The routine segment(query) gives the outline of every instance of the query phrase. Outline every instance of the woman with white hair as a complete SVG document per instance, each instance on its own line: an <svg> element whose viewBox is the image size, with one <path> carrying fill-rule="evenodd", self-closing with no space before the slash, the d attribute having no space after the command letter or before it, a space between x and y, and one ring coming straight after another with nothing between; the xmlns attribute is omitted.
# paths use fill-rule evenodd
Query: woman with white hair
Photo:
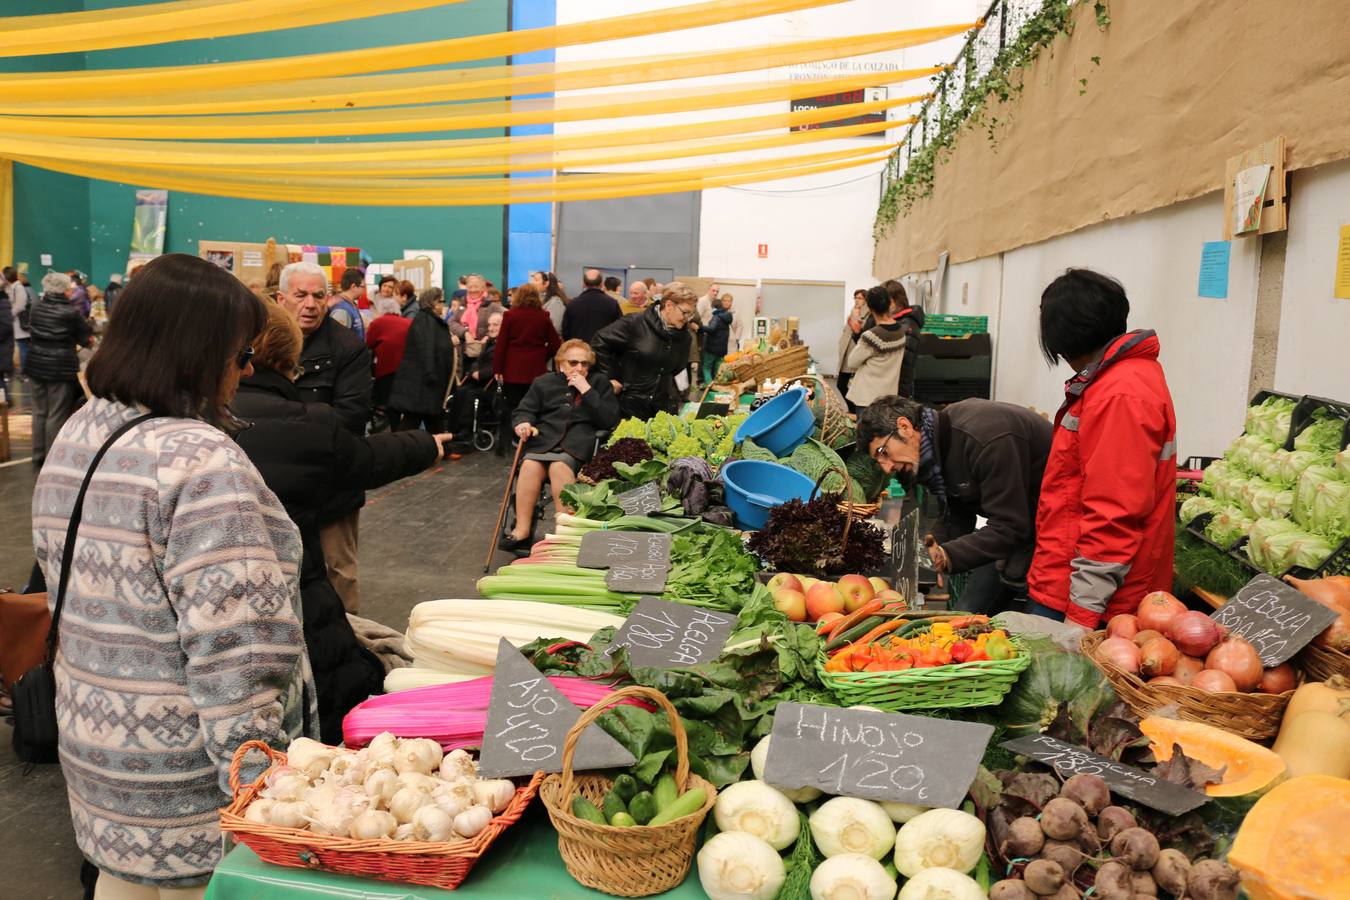
<svg viewBox="0 0 1350 900"><path fill-rule="evenodd" d="M42 280L42 296L29 314L30 343L25 370L32 384L32 401L33 465L40 468L45 460L46 452L75 408L82 392L78 380L80 368L76 348L89 346L91 337L91 328L72 301L74 284L68 274L50 271Z"/></svg>

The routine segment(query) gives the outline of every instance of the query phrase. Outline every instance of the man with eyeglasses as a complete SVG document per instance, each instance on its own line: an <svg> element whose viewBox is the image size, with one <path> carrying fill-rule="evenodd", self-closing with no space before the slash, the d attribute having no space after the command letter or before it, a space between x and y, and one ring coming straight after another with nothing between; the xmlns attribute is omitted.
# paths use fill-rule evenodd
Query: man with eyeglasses
<svg viewBox="0 0 1350 900"><path fill-rule="evenodd" d="M681 281L665 285L660 302L649 303L642 311L626 316L597 332L591 343L597 355L596 371L608 378L619 400L624 417L649 418L659 411L676 412L689 384L688 370L692 333L689 326L696 318L697 294Z"/></svg>
<svg viewBox="0 0 1350 900"><path fill-rule="evenodd" d="M1035 543L1035 523L1042 478L1054 431L1048 420L1019 405L969 398L936 411L894 394L877 399L859 414L858 447L865 449L885 472L907 483L919 482L938 498L943 514L924 541L934 568L944 574L970 573L957 605L962 611L990 613L1016 608L1027 596L1026 577ZM988 521L977 528L977 516Z"/></svg>
<svg viewBox="0 0 1350 900"><path fill-rule="evenodd" d="M371 353L360 336L328 315L328 282L324 271L315 263L302 261L289 264L281 270L277 300L296 317L304 338L298 366L300 373L293 383L306 403L324 403L332 407L342 425L357 436L364 436L371 412L373 379ZM364 492L356 488L338 493L320 513L320 537L332 583L350 614L359 612L360 604L357 547L360 508L364 505Z"/></svg>

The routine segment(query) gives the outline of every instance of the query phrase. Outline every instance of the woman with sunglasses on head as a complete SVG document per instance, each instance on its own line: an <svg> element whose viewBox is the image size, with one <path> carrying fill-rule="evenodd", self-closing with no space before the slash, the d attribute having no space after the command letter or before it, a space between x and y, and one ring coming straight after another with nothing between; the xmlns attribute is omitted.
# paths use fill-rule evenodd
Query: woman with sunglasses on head
<svg viewBox="0 0 1350 900"><path fill-rule="evenodd" d="M593 456L598 431L613 429L620 419L619 405L606 378L592 371L596 355L584 341L573 339L563 343L555 356L555 370L536 378L515 410L512 421L516 436L526 444L516 487L516 518L514 530L500 538L499 547L515 553L527 549L531 543L534 509L546 478L550 482L557 507L562 510L561 491L575 481L577 470Z"/></svg>
<svg viewBox="0 0 1350 900"><path fill-rule="evenodd" d="M217 811L230 800L228 772L237 746L254 738L280 748L299 735L319 736L314 687L304 646L298 580L301 546L297 529L246 455L224 429L237 425L227 408L242 377L251 374L252 343L265 324L265 306L238 280L205 260L171 253L147 263L123 291L105 337L86 370L92 401L71 417L49 452L33 496L33 540L38 559L61 607L54 615L59 642L55 671L59 748L77 842L85 856L100 869L96 898L200 898L222 851ZM67 537L82 482L101 449L70 544ZM256 777L258 767L245 766L244 778Z"/></svg>

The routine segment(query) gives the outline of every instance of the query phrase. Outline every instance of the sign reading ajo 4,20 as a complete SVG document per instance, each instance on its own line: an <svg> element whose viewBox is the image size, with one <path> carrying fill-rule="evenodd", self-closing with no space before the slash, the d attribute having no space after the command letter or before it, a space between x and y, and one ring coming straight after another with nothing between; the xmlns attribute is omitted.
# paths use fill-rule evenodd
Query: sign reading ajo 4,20
<svg viewBox="0 0 1350 900"><path fill-rule="evenodd" d="M1287 584L1268 575L1262 574L1253 579L1211 616L1215 622L1224 627L1232 634L1246 639L1257 651L1264 667L1270 668L1287 661L1336 620L1337 613Z"/></svg>
<svg viewBox="0 0 1350 900"><path fill-rule="evenodd" d="M616 635L613 644L625 646L631 666L636 667L686 668L714 659L719 656L736 622L736 616L643 596Z"/></svg>
<svg viewBox="0 0 1350 900"><path fill-rule="evenodd" d="M762 780L774 786L793 789L810 786L829 794L881 801L894 801L934 807L958 808L963 802L994 729L989 725L898 714L782 702L775 710L774 726Z"/></svg>

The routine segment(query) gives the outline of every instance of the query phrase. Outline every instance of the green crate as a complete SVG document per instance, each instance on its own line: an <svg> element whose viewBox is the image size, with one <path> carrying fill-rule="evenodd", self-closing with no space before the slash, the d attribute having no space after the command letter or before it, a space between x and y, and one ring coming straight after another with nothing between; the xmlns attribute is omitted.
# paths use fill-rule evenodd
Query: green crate
<svg viewBox="0 0 1350 900"><path fill-rule="evenodd" d="M935 314L926 316L923 331L940 336L956 336L988 332L988 316L968 316L949 314Z"/></svg>

